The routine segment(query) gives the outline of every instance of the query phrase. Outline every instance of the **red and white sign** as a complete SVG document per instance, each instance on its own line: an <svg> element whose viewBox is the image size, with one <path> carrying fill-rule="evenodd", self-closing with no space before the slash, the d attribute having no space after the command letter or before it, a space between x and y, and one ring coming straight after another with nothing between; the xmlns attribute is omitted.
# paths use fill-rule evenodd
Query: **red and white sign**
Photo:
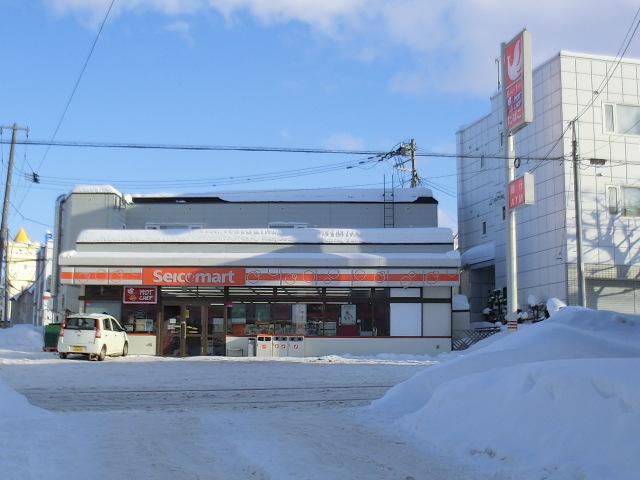
<svg viewBox="0 0 640 480"><path fill-rule="evenodd" d="M535 191L533 174L529 173L525 173L522 177L517 178L508 184L508 199L509 209L514 209L523 206L531 205L535 203Z"/></svg>
<svg viewBox="0 0 640 480"><path fill-rule="evenodd" d="M459 270L453 267L433 268L345 268L328 269L324 268L298 269L294 268L241 268L152 267L62 267L60 277L62 283L68 285L106 285L157 286L232 286L316 286L320 287L347 286L388 286L392 287L433 286L458 286L460 281Z"/></svg>
<svg viewBox="0 0 640 480"><path fill-rule="evenodd" d="M123 295L123 303L128 304L141 304L157 304L157 287L125 287Z"/></svg>
<svg viewBox="0 0 640 480"><path fill-rule="evenodd" d="M533 120L532 108L532 79L530 35L524 30L510 42L502 44L502 71L504 104L505 110L504 114L506 130L510 133L514 132L525 126Z"/></svg>

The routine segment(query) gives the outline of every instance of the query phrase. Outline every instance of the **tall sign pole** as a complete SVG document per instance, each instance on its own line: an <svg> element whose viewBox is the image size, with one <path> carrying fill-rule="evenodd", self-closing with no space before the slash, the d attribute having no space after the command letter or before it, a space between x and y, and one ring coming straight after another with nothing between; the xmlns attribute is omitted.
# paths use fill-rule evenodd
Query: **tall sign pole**
<svg viewBox="0 0 640 480"><path fill-rule="evenodd" d="M0 229L0 260L4 265L4 301L2 319L2 328L8 327L9 319L9 310L10 302L8 273L7 228L8 209L10 201L10 195L14 157L16 139L18 130L27 130L14 124L12 127L0 127L0 129L5 128L12 128L12 136L9 159L6 178L5 187L4 199Z"/></svg>
<svg viewBox="0 0 640 480"><path fill-rule="evenodd" d="M501 45L503 102L503 127L505 155L506 160L505 179L506 197L508 200L510 183L515 180L515 159L514 134L533 120L532 79L531 54L531 41L529 33L525 29L510 41ZM506 229L506 288L507 313L506 317L509 331L517 331L518 289L517 266L517 249L516 220L515 209L508 205L508 215Z"/></svg>

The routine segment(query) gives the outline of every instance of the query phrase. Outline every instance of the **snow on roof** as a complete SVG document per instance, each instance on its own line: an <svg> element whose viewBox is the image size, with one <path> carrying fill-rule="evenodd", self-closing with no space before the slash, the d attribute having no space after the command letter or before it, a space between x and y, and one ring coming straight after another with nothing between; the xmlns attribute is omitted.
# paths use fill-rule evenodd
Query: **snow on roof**
<svg viewBox="0 0 640 480"><path fill-rule="evenodd" d="M461 258L462 269L472 265L496 259L495 258L495 242L492 241L472 247L467 250L462 254Z"/></svg>
<svg viewBox="0 0 640 480"><path fill-rule="evenodd" d="M272 243L355 244L369 243L392 244L451 244L453 236L450 228L377 228L367 229L277 228L269 229L206 229L186 230L178 229L156 230L84 230L80 234L76 243Z"/></svg>
<svg viewBox="0 0 640 480"><path fill-rule="evenodd" d="M356 189L334 188L312 189L264 190L236 191L226 191L199 193L182 193L172 192L150 193L132 193L124 194L110 185L77 185L70 193L84 194L109 193L133 199L138 198L161 198L216 197L228 202L252 202L261 201L316 202L331 201L354 202L380 202L385 200L385 190L387 194L386 200L397 202L413 202L420 198L432 198L433 192L427 188L369 189Z"/></svg>
<svg viewBox="0 0 640 480"><path fill-rule="evenodd" d="M79 185L74 187L71 193L85 194L96 193L108 193L115 194L119 196L123 194L113 187L109 185Z"/></svg>
<svg viewBox="0 0 640 480"><path fill-rule="evenodd" d="M216 197L228 202L257 202L272 201L289 202L323 202L327 201L354 202L381 202L385 200L385 190L381 188L377 189L359 189L326 188L322 189L261 190L243 191L228 191L204 193L151 193L130 194L132 198L167 198L180 197L184 198L193 197ZM433 194L431 190L426 188L402 188L387 190L387 201L402 202L413 202L418 198L424 197L431 198Z"/></svg>

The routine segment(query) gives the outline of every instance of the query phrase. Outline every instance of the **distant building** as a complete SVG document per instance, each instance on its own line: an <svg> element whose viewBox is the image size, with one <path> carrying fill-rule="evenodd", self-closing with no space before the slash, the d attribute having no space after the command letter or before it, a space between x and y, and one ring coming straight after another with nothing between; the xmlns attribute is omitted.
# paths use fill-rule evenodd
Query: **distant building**
<svg viewBox="0 0 640 480"><path fill-rule="evenodd" d="M31 295L28 291L29 287L33 284L36 278L37 266L37 254L40 244L36 242L32 242L23 228L21 228L13 240L8 242L6 255L7 261L5 285L7 288L7 293L5 298L12 299L17 296L19 297L24 292L27 297L23 298L24 304L18 308L13 308L13 305L17 305L15 301L10 301L7 317L11 319L11 324L28 323L32 323L32 313L33 311L32 302L25 299Z"/></svg>
<svg viewBox="0 0 640 480"><path fill-rule="evenodd" d="M53 256L53 236L51 232L47 232L45 242L38 251L37 256L37 270L36 279L33 288L34 297L33 302L34 307L33 322L34 326L45 326L55 321L55 317L52 310L51 292L52 282Z"/></svg>
<svg viewBox="0 0 640 480"><path fill-rule="evenodd" d="M640 163L640 61L562 52L535 69L533 75L534 121L515 134L516 178L528 173L534 176L535 204L517 210L517 247L518 303L524 311L531 296L541 301L554 297L572 305L579 304L578 283L578 256L576 228L575 172L580 176L581 188L578 193L582 210L583 268L586 287L586 306L595 309L608 309L628 313L640 313ZM491 111L484 117L457 131L458 175L458 235L463 271L461 290L470 298L473 320L480 320L491 290L507 288L505 256L507 213L503 126L503 109L501 91L491 98ZM572 129L570 123L575 121L578 166L575 170L572 158Z"/></svg>
<svg viewBox="0 0 640 480"><path fill-rule="evenodd" d="M432 354L451 349L452 325L452 294L459 284L460 257L454 250L451 230L437 227L437 203L429 189L332 189L238 192L192 195L163 194L149 195L125 195L109 186L80 187L57 200L52 305L59 319L71 312L106 312L118 318L130 333L131 352L164 355L204 355L247 354L254 339L273 335L274 353L283 352L276 341L292 335L303 335L306 355L395 353Z"/></svg>

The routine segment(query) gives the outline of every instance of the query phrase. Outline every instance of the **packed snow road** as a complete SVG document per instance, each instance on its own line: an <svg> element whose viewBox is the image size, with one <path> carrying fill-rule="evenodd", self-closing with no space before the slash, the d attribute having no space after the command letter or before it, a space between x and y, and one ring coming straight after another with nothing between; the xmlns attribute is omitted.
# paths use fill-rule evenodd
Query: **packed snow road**
<svg viewBox="0 0 640 480"><path fill-rule="evenodd" d="M395 480L480 479L478 472L391 431L382 420L373 423L364 405L427 366L431 362L385 361L329 358L296 360L198 357L183 359L169 359L142 357L110 358L103 362L91 362L78 358L61 360L49 352L0 355L0 378L35 405L49 411L31 452L12 452L10 446L1 455L23 455L25 470L8 478L33 479L91 478L91 472L109 472L109 478L242 480L251 478L265 480ZM69 455L51 454L46 447L60 442Z"/></svg>
<svg viewBox="0 0 640 480"><path fill-rule="evenodd" d="M79 390L68 391L35 389L26 389L20 392L25 395L32 405L55 411L137 410L146 409L151 405L157 410L184 409L187 405L189 409L209 408L265 408L282 407L297 403L344 405L363 405L383 395L393 385L377 386L366 386L283 387L275 389L269 388L200 389L170 390L102 390L98 388L85 391Z"/></svg>

